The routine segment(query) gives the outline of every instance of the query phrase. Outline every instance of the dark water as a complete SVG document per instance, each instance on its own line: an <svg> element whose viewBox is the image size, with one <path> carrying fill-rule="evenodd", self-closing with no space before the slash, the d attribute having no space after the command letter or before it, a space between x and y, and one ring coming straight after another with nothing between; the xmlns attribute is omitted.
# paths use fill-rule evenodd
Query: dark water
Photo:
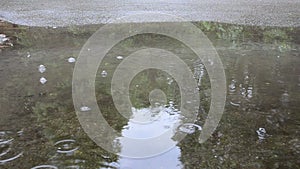
<svg viewBox="0 0 300 169"><path fill-rule="evenodd" d="M0 79L1 83L0 114L0 168L136 168L272 168L299 168L300 142L300 58L299 53L300 49L299 28L253 27L203 22L195 23L208 37L215 47L223 63L225 69L228 89L225 111L215 133L204 143L200 145L198 138L208 112L210 103L210 82L204 64L196 58L193 52L180 42L168 37L152 34L145 34L126 39L115 45L107 54L100 66L95 80L97 101L103 114L109 125L124 136L139 138L147 138L161 133L179 123L178 131L188 133L186 137L171 150L151 158L137 159L122 157L108 152L98 146L85 134L78 120L73 106L72 93L72 76L75 63L69 63L68 59L72 57L77 58L82 47L91 35L102 26L96 25L62 28L41 28L4 25L0 26L0 32L9 36L14 45L12 48L7 41L0 54ZM154 69L142 71L131 82L129 92L133 107L133 115L130 121L118 114L111 97L110 84L114 70L131 53L148 47L165 49L174 53L189 65L198 83L200 95L200 110L195 124L185 124L180 119L180 92L175 80L165 72ZM148 96L157 86L165 93L164 98L158 112L149 116L153 106ZM134 123L135 118L157 118L152 125L153 130L142 129L141 125ZM122 143L122 137L115 139L120 141L120 151L141 151ZM44 73L39 72L39 65L43 65L47 68ZM264 128L266 133L257 133L258 128ZM44 85L39 81L42 76L47 80Z"/></svg>

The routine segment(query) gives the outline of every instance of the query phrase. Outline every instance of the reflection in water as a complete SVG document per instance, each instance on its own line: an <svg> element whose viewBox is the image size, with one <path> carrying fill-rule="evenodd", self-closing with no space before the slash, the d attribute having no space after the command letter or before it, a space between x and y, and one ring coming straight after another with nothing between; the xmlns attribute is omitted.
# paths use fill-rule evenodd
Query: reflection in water
<svg viewBox="0 0 300 169"><path fill-rule="evenodd" d="M137 157L139 158L149 153L156 148L158 143L143 144L143 147L139 147L131 141L126 141L125 137L139 139L139 140L153 138L157 137L161 135L165 135L171 130L172 132L166 137L162 137L165 139L159 141L164 144L174 145L174 147L170 150L162 152L152 157L148 157L139 159L135 159L123 157L120 157L118 161L118 168L128 168L132 169L147 168L151 169L154 168L182 168L182 164L179 160L180 155L180 151L179 147L175 146L176 142L172 138L177 130L178 126L181 122L181 118L180 111L175 110L174 106L172 101L170 101L168 106L158 106L146 108L132 108L133 114L127 125L123 127L122 133L122 137L116 139L120 142L122 148L120 154L138 154ZM136 150L139 153L135 153Z"/></svg>
<svg viewBox="0 0 300 169"><path fill-rule="evenodd" d="M121 150L120 154L128 155L132 157L138 158L147 157L163 153L168 150L177 144L172 138L174 135L177 127L180 122L180 112L174 112L174 107L169 107L165 108L161 106L156 107L137 109L133 109L133 113L132 117L122 131L122 137L116 139L121 145ZM137 141L130 140L132 139Z"/></svg>
<svg viewBox="0 0 300 169"><path fill-rule="evenodd" d="M118 162L118 167L116 168L133 169L141 169L139 168L151 169L155 168L162 169L167 168L178 169L183 168L183 166L180 160L180 154L181 156L180 148L177 146L172 149L164 153L154 157L141 159L134 159L122 157L121 156Z"/></svg>
<svg viewBox="0 0 300 169"><path fill-rule="evenodd" d="M184 60L191 68L198 83L201 102L201 110L195 124L186 124L178 109L180 100L176 86L176 81L170 77L149 71L132 83L130 91L132 102L136 103L130 120L116 115L110 92L110 84L96 84L97 98L102 104L101 111L111 126L121 133L122 137L114 140L121 142L120 151L129 152L134 151L141 152L146 151L148 147L137 147L126 142L125 137L130 137L139 139L153 137L173 131L166 139L168 143L175 145L173 149L154 157L142 159L133 159L110 154L91 141L83 131L76 117L72 103L71 82L73 68L75 59L84 43L100 26L94 26L62 28L23 28L5 29L0 26L1 32L8 36L13 45L0 51L0 69L1 91L0 104L1 108L0 129L0 168L123 168L297 168L300 162L299 115L300 85L299 28L264 28L203 22L195 24L208 35L225 65L228 88L227 103L223 117L217 129L208 141L203 144L198 143L201 126L204 124L210 104L210 84L207 73L203 64L193 56L193 52L188 49L180 42L163 36L143 35L127 39L121 42L107 54L103 69L99 68L100 78L96 78L96 82L108 82L113 74L113 69L129 55L135 51L149 47L166 49L174 53ZM157 84L166 93L165 100L173 100L166 107L164 102L157 104L148 99L149 94ZM175 142L172 137L175 131L190 133L179 143ZM86 113L90 108L83 105L80 110ZM45 74L45 78L41 78L41 73ZM47 65L40 69L40 64Z"/></svg>

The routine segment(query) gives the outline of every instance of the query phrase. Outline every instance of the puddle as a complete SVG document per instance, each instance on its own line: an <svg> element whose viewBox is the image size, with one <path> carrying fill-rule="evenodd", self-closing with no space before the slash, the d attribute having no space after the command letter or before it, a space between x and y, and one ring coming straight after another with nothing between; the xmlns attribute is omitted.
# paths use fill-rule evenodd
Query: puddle
<svg viewBox="0 0 300 169"><path fill-rule="evenodd" d="M125 39L113 47L102 61L95 79L95 93L99 107L108 124L122 135L116 139L107 134L103 139L114 140L113 144L118 152L126 152L145 151L150 147L140 148L125 141L125 137L143 139L157 136L169 131L173 134L163 141L174 145L172 149L156 156L143 159L133 159L112 154L99 147L86 135L78 121L73 105L72 94L72 76L81 48L88 39L101 25L90 25L78 27L70 27L44 28L15 26L14 30L1 27L0 75L2 92L0 100L1 112L0 127L0 167L9 168L134 168L277 168L297 168L299 161L299 117L300 83L299 28L254 27L206 22L195 23L207 35L215 47L224 65L227 81L227 97L225 111L220 123L213 135L204 144L200 144L198 139L208 114L211 98L208 74L203 63L196 57L194 53L179 41L161 35L147 34ZM144 70L136 75L130 84L129 93L132 105L130 114L119 114L114 105L110 88L114 71L131 53L147 47L165 49L172 52L182 59L190 68L196 81L200 96L200 108L194 123L186 122L185 116L181 111L180 89L175 80L168 73L154 69ZM86 98L86 102L78 109L84 113L91 113L94 108L89 105L90 98ZM184 133L188 135L180 142L176 142L176 133ZM86 86L91 84L87 81L82 81ZM210 61L211 65L216 64Z"/></svg>

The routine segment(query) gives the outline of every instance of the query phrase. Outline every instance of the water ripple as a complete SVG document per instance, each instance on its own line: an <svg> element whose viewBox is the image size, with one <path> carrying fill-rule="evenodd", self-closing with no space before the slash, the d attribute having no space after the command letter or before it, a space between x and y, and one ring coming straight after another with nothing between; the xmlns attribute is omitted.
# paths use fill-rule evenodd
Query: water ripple
<svg viewBox="0 0 300 169"><path fill-rule="evenodd" d="M190 123L186 123L182 124L179 128L178 127L179 131L189 134L193 134L192 133L196 132L196 130L197 130L201 131L202 129L202 127L196 124Z"/></svg>
<svg viewBox="0 0 300 169"><path fill-rule="evenodd" d="M30 169L38 169L43 168L54 169L58 169L58 167L51 165L38 165L40 166L36 166Z"/></svg>
<svg viewBox="0 0 300 169"><path fill-rule="evenodd" d="M10 138L12 137L9 135L13 134L12 132L8 131L0 131L0 164L3 164L14 160L22 156L23 154L23 152L16 154L14 151L13 145L14 143L14 138Z"/></svg>
<svg viewBox="0 0 300 169"><path fill-rule="evenodd" d="M4 164L4 163L12 161L22 156L23 154L23 152L20 153L10 158L5 159L1 160L0 159L0 164Z"/></svg>
<svg viewBox="0 0 300 169"><path fill-rule="evenodd" d="M72 153L80 148L78 147L80 146L75 146L74 148L74 146L76 142L75 140L71 139L64 139L66 140L61 140L56 142L54 145L57 146L57 152L60 153L65 153L67 154Z"/></svg>

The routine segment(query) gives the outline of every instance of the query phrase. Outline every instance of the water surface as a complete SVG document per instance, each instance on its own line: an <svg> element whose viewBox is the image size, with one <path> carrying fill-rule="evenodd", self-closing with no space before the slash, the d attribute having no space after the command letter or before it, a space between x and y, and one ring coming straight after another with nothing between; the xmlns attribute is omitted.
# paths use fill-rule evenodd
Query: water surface
<svg viewBox="0 0 300 169"><path fill-rule="evenodd" d="M99 67L95 81L97 101L104 116L109 124L123 135L115 139L117 151L142 151L123 141L121 137L145 138L158 135L167 130L171 129L189 134L179 144L170 137L168 141L176 147L158 156L142 159L135 159L123 157L110 153L99 147L85 134L77 119L72 100L72 75L75 63L72 57L76 60L83 45L88 39L102 25L90 25L78 27L54 28L23 27L18 25L2 24L0 28L0 33L6 34L10 39L11 46L1 48L0 57L0 78L1 84L0 113L0 168L138 168L297 168L300 164L300 140L299 136L300 122L300 83L299 28L254 27L206 22L193 23L206 34L215 47L224 65L227 80L228 92L224 114L217 129L209 140L202 144L197 141L208 112L210 103L210 82L204 64L181 42L165 36L150 34L138 35L124 40L114 46L109 52ZM148 47L165 49L174 53L187 63L193 72L198 84L200 95L200 107L195 124L185 124L180 113L180 92L175 80L165 72L154 69L142 71L134 78L130 85L130 96L133 106L133 114L130 119L126 119L117 112L111 96L110 84L113 73L117 66L131 53ZM164 100L150 101L148 95L158 86L165 93ZM258 128L264 128L266 132L263 137L259 137L257 132ZM146 126L135 121L152 122L150 126ZM88 111L88 107L83 107L83 111ZM42 72L40 64L44 66Z"/></svg>

